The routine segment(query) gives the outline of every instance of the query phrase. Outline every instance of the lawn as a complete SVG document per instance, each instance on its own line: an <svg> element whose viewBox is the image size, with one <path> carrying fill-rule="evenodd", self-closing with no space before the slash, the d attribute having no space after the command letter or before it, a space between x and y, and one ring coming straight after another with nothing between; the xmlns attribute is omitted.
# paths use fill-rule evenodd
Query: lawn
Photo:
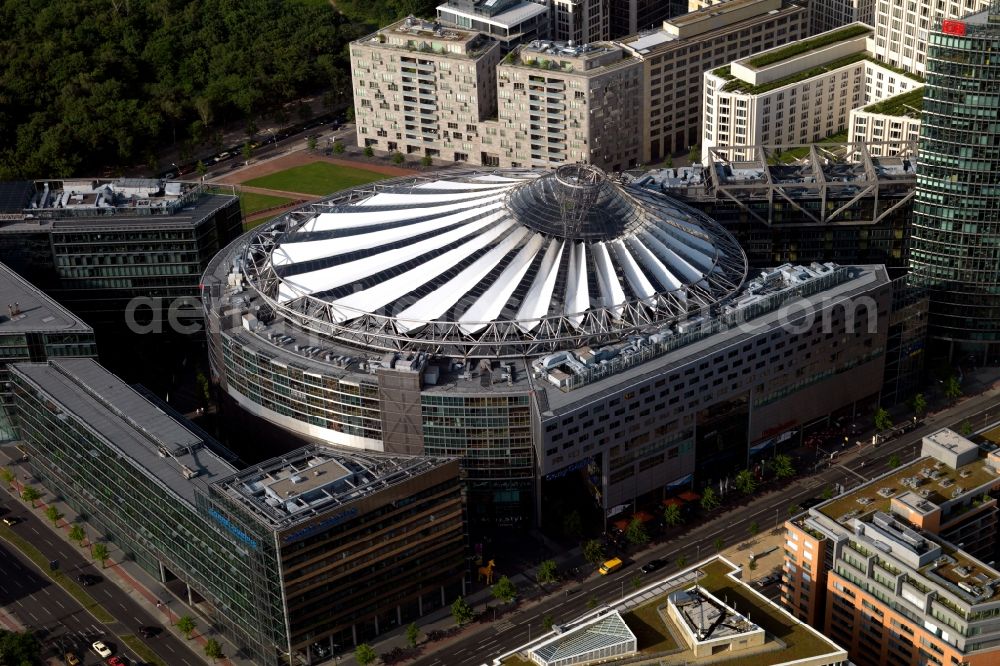
<svg viewBox="0 0 1000 666"><path fill-rule="evenodd" d="M244 185L293 192L299 192L321 196L386 178L385 175L358 168L337 165L326 162L316 162L293 168L248 181Z"/></svg>
<svg viewBox="0 0 1000 666"><path fill-rule="evenodd" d="M294 199L251 192L241 192L239 196L240 200L241 209L244 216L248 216L263 210L291 203Z"/></svg>

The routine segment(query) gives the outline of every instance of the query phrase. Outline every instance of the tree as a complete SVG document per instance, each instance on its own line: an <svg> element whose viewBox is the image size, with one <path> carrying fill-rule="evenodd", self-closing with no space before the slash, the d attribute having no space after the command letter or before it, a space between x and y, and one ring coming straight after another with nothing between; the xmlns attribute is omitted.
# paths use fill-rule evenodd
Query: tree
<svg viewBox="0 0 1000 666"><path fill-rule="evenodd" d="M421 165L425 167L429 167L433 165L433 161L431 157L425 155L421 160Z"/></svg>
<svg viewBox="0 0 1000 666"><path fill-rule="evenodd" d="M788 515L790 519L802 511L801 507L797 504L791 504L788 508Z"/></svg>
<svg viewBox="0 0 1000 666"><path fill-rule="evenodd" d="M354 654L355 659L360 666L368 666L373 663L377 658L377 654L370 644L363 643L358 645Z"/></svg>
<svg viewBox="0 0 1000 666"><path fill-rule="evenodd" d="M946 379L944 387L944 395L946 399L953 401L961 397L963 394L960 383L955 375L951 375Z"/></svg>
<svg viewBox="0 0 1000 666"><path fill-rule="evenodd" d="M915 413L918 417L924 414L927 408L927 402L923 393L917 393L912 400L912 405Z"/></svg>
<svg viewBox="0 0 1000 666"><path fill-rule="evenodd" d="M415 623L410 623L406 628L406 633L405 633L407 645L411 648L415 648L418 642L420 633L419 629Z"/></svg>
<svg viewBox="0 0 1000 666"><path fill-rule="evenodd" d="M970 421L964 420L961 424L959 428L959 433L966 437L970 436L973 432L973 427Z"/></svg>
<svg viewBox="0 0 1000 666"><path fill-rule="evenodd" d="M683 517L679 507L675 504L670 504L665 507L663 516L664 522L667 526L672 527L679 525L683 522Z"/></svg>
<svg viewBox="0 0 1000 666"><path fill-rule="evenodd" d="M30 502L34 509L36 505L35 503L41 496L40 492L32 486L27 485L22 488L21 497L25 502Z"/></svg>
<svg viewBox="0 0 1000 666"><path fill-rule="evenodd" d="M18 632L0 630L0 664L10 664L14 666L31 666L42 663L41 654L41 645L32 631Z"/></svg>
<svg viewBox="0 0 1000 666"><path fill-rule="evenodd" d="M832 486L825 486L821 494L821 498L824 500L828 500L832 498L834 494L834 490Z"/></svg>
<svg viewBox="0 0 1000 666"><path fill-rule="evenodd" d="M204 645L204 652L206 656L211 659L214 664L216 659L222 658L223 652L221 644L213 638L209 638Z"/></svg>
<svg viewBox="0 0 1000 666"><path fill-rule="evenodd" d="M666 168L673 168L673 162L672 157L673 156L669 155L665 158L664 164Z"/></svg>
<svg viewBox="0 0 1000 666"><path fill-rule="evenodd" d="M253 148L250 142L246 140L242 147L242 155L245 162L249 162L253 155Z"/></svg>
<svg viewBox="0 0 1000 666"><path fill-rule="evenodd" d="M714 490L710 487L706 487L703 491L700 501L702 509L709 512L715 509L720 505L720 501Z"/></svg>
<svg viewBox="0 0 1000 666"><path fill-rule="evenodd" d="M722 537L717 537L713 542L713 546L716 552L717 553L721 552L724 546L724 541Z"/></svg>
<svg viewBox="0 0 1000 666"><path fill-rule="evenodd" d="M52 522L54 526L57 526L58 522L63 516L54 505L50 505L46 508L45 513L46 517Z"/></svg>
<svg viewBox="0 0 1000 666"><path fill-rule="evenodd" d="M900 458L898 454L892 454L889 458L887 462L888 466L893 469L899 467L901 463Z"/></svg>
<svg viewBox="0 0 1000 666"><path fill-rule="evenodd" d="M755 571L758 567L757 561L755 557L751 557L749 560L748 567L751 572Z"/></svg>
<svg viewBox="0 0 1000 666"><path fill-rule="evenodd" d="M759 533L760 527L758 522L755 520L748 525L748 532L751 537L755 536Z"/></svg>
<svg viewBox="0 0 1000 666"><path fill-rule="evenodd" d="M190 615L182 615L177 621L176 625L178 629L184 635L186 639L190 639L197 625L196 621Z"/></svg>
<svg viewBox="0 0 1000 666"><path fill-rule="evenodd" d="M627 526L625 536L629 543L635 546L639 546L644 545L649 542L650 538L643 522L638 517L634 517Z"/></svg>
<svg viewBox="0 0 1000 666"><path fill-rule="evenodd" d="M364 156L370 158L374 156L374 150L371 145L367 145L366 147L365 145L363 152Z"/></svg>
<svg viewBox="0 0 1000 666"><path fill-rule="evenodd" d="M696 163L700 161L701 151L701 147L699 143L698 145L692 146L690 150L688 155L689 159L692 164Z"/></svg>
<svg viewBox="0 0 1000 666"><path fill-rule="evenodd" d="M588 609L594 609L598 604L598 600L595 595L591 595L588 599L586 604Z"/></svg>
<svg viewBox="0 0 1000 666"><path fill-rule="evenodd" d="M98 542L93 544L91 548L91 553L92 559L99 561L101 563L102 569L106 567L106 561L109 556L108 548L106 544Z"/></svg>
<svg viewBox="0 0 1000 666"><path fill-rule="evenodd" d="M77 543L82 546L82 542L86 537L86 533L84 529L81 525L77 524L73 524L69 531L69 538Z"/></svg>
<svg viewBox="0 0 1000 666"><path fill-rule="evenodd" d="M687 562L687 557L682 554L677 557L676 562L678 569L682 569L686 566Z"/></svg>
<svg viewBox="0 0 1000 666"><path fill-rule="evenodd" d="M586 561L592 564L598 564L604 561L605 557L603 544L599 540L594 539L586 541L583 545L583 555Z"/></svg>
<svg viewBox="0 0 1000 666"><path fill-rule="evenodd" d="M583 524L581 515L576 509L566 514L563 519L562 528L562 532L567 538L575 540L579 539L583 533Z"/></svg>
<svg viewBox="0 0 1000 666"><path fill-rule="evenodd" d="M554 624L554 615L550 614L543 615L541 620L542 626L545 631L551 631Z"/></svg>
<svg viewBox="0 0 1000 666"><path fill-rule="evenodd" d="M511 603L516 597L518 592L517 588L509 578L508 576L504 575L492 586L491 590L494 597L502 603Z"/></svg>
<svg viewBox="0 0 1000 666"><path fill-rule="evenodd" d="M633 589L638 590L642 585L643 579L640 575L636 574L630 579Z"/></svg>
<svg viewBox="0 0 1000 666"><path fill-rule="evenodd" d="M405 162L405 156L400 152L395 152L392 156L392 160L394 164L400 165Z"/></svg>
<svg viewBox="0 0 1000 666"><path fill-rule="evenodd" d="M776 478L781 479L791 478L796 472L791 457L785 454L779 454L774 457L773 462L773 467Z"/></svg>
<svg viewBox="0 0 1000 666"><path fill-rule="evenodd" d="M355 118L355 111L352 105L346 111L345 115L347 122L354 122Z"/></svg>
<svg viewBox="0 0 1000 666"><path fill-rule="evenodd" d="M458 597L451 607L451 613L458 626L461 626L471 621L474 615L472 607L465 601L463 597Z"/></svg>
<svg viewBox="0 0 1000 666"><path fill-rule="evenodd" d="M734 480L735 487L745 495L750 495L754 493L757 487L757 482L752 473L749 470L745 469L738 472Z"/></svg>
<svg viewBox="0 0 1000 666"><path fill-rule="evenodd" d="M310 152L315 151L318 144L318 140L316 136L309 136L307 140L307 147Z"/></svg>
<svg viewBox="0 0 1000 666"><path fill-rule="evenodd" d="M205 164L199 159L195 168L196 172L200 179L204 179L205 175L207 174L207 168Z"/></svg>
<svg viewBox="0 0 1000 666"><path fill-rule="evenodd" d="M0 478L12 488L16 475L9 467L5 467L0 470Z"/></svg>
<svg viewBox="0 0 1000 666"><path fill-rule="evenodd" d="M335 141L333 145L333 152L336 154L343 154L345 151L345 144L341 141Z"/></svg>
<svg viewBox="0 0 1000 666"><path fill-rule="evenodd" d="M555 561L551 559L540 562L536 575L536 580L540 585L544 585L548 583L554 583L557 579L557 566Z"/></svg>
<svg viewBox="0 0 1000 666"><path fill-rule="evenodd" d="M877 431L881 432L890 429L893 424L891 417L886 409L880 407L875 411L874 422L874 426Z"/></svg>

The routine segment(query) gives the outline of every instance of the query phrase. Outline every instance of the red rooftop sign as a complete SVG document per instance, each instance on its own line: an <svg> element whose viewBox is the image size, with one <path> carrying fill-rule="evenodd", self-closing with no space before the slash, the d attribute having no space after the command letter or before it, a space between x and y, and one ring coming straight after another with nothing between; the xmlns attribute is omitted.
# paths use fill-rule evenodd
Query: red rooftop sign
<svg viewBox="0 0 1000 666"><path fill-rule="evenodd" d="M946 34L960 36L966 35L966 25L964 22L955 20L944 20L942 23L942 32Z"/></svg>

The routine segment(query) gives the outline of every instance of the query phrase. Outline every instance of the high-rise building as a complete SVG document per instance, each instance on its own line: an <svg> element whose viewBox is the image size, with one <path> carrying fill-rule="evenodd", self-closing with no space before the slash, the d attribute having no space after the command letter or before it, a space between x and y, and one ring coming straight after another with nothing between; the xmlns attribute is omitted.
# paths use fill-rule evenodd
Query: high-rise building
<svg viewBox="0 0 1000 666"><path fill-rule="evenodd" d="M823 0L809 3L811 18L811 34L817 34L835 29L855 22L859 22L872 26L874 21L875 0Z"/></svg>
<svg viewBox="0 0 1000 666"><path fill-rule="evenodd" d="M593 166L567 165L553 171L506 170L456 171L351 190L278 219L221 253L203 279L213 375L229 398L243 410L300 436L355 448L423 455L456 455L462 457L473 525L528 525L541 514L581 508L605 517L638 502L660 502L666 489L700 487L732 470L743 469L776 448L792 445L838 416L851 417L872 408L882 384L891 287L883 266L785 265L748 277L744 254L729 234L707 216L659 193L615 182ZM786 327L783 311L801 312L803 320Z"/></svg>
<svg viewBox="0 0 1000 666"><path fill-rule="evenodd" d="M521 46L504 59L497 72L499 123L486 123L485 132L494 145L482 147L497 152L500 167L542 167L578 162L593 164L608 171L619 171L637 166L641 158L642 110L642 64L638 58L614 43L599 42L577 46L532 43Z"/></svg>
<svg viewBox="0 0 1000 666"><path fill-rule="evenodd" d="M611 37L617 39L658 27L665 21L685 13L687 9L685 0L607 0L609 4Z"/></svg>
<svg viewBox="0 0 1000 666"><path fill-rule="evenodd" d="M644 72L642 160L646 164L658 162L671 154L686 154L701 142L703 74L760 51L805 38L809 33L807 6L775 0L731 0L665 21L661 29L621 39L621 44L643 60Z"/></svg>
<svg viewBox="0 0 1000 666"><path fill-rule="evenodd" d="M867 48L874 30L863 23L855 23L789 45L766 50L705 73L702 149L702 159L706 160L712 147L807 144L838 134L847 134L852 110L921 87L920 77L892 70L878 62ZM757 148L750 148L732 156L745 159L752 157Z"/></svg>
<svg viewBox="0 0 1000 666"><path fill-rule="evenodd" d="M553 22L551 35L553 39L575 45L608 40L610 38L609 7L607 0L552 0L552 10Z"/></svg>
<svg viewBox="0 0 1000 666"><path fill-rule="evenodd" d="M986 8L991 0L874 0L874 14L872 24L875 28L874 51L879 60L912 73L923 74L926 70L926 50L930 43L930 35L940 21L958 18Z"/></svg>
<svg viewBox="0 0 1000 666"><path fill-rule="evenodd" d="M459 162L487 163L492 159L482 154L482 121L495 117L497 110L496 67L504 53L500 43L477 31L441 27L434 23L407 18L350 44L358 144L385 151L438 157Z"/></svg>
<svg viewBox="0 0 1000 666"><path fill-rule="evenodd" d="M910 256L911 272L918 283L929 287L931 296L930 335L941 343L948 357L971 356L984 363L997 357L1000 352L1000 121L996 110L1000 108L1000 5L996 4L989 9L958 20L943 20L928 34L927 79L922 113L918 161L918 177Z"/></svg>
<svg viewBox="0 0 1000 666"><path fill-rule="evenodd" d="M99 329L124 329L130 301L137 314L136 319L146 323L154 311L162 315L173 304L186 317L201 315L193 303L198 294L199 277L210 258L242 233L242 217L237 196L211 193L203 185L150 179L82 179L0 184L0 200L0 260Z"/></svg>
<svg viewBox="0 0 1000 666"><path fill-rule="evenodd" d="M93 329L6 266L0 263L0 303L6 304L6 309L0 309L0 404L0 442L19 438L15 425L16 419L12 411L9 364L20 362L43 362L51 358L96 358L97 351Z"/></svg>
<svg viewBox="0 0 1000 666"><path fill-rule="evenodd" d="M466 567L464 505L457 459L348 452L316 444L239 471L236 457L164 403L141 389L130 387L90 359L62 359L45 363L20 363L10 366L14 405L31 469L45 487L86 519L95 537L111 541L175 595L186 599L261 665L311 663L337 646L348 648L445 605L462 593Z"/></svg>
<svg viewBox="0 0 1000 666"><path fill-rule="evenodd" d="M995 447L988 450L945 428L923 438L920 458L869 481L786 522L782 602L793 615L815 627L823 627L824 634L847 648L852 662L861 666L882 666L886 664L919 664L989 666L1000 660L1000 625L996 620L1000 603L1000 570L993 566L997 550L997 493L1000 489L1000 455Z"/></svg>

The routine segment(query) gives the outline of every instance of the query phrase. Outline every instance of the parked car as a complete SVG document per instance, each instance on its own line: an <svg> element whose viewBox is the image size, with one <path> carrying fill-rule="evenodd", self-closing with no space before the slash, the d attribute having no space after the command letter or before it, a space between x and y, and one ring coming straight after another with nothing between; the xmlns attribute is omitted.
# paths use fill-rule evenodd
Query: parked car
<svg viewBox="0 0 1000 666"><path fill-rule="evenodd" d="M754 584L759 588L763 589L767 587L780 581L781 579L781 575L775 573L766 575L756 580Z"/></svg>
<svg viewBox="0 0 1000 666"><path fill-rule="evenodd" d="M93 650L101 659L105 659L113 655L113 653L103 641L98 640L94 642L91 646Z"/></svg>
<svg viewBox="0 0 1000 666"><path fill-rule="evenodd" d="M64 660L67 666L78 666L82 663L75 653L71 651L65 653Z"/></svg>
<svg viewBox="0 0 1000 666"><path fill-rule="evenodd" d="M106 662L107 666L125 666L125 662L118 656L113 656L108 658Z"/></svg>
<svg viewBox="0 0 1000 666"><path fill-rule="evenodd" d="M623 561L619 558L613 558L606 561L600 566L598 571L602 575L607 575L619 569L623 566Z"/></svg>
<svg viewBox="0 0 1000 666"><path fill-rule="evenodd" d="M3 523L8 526L13 526L23 521L20 517L9 516L3 518Z"/></svg>
<svg viewBox="0 0 1000 666"><path fill-rule="evenodd" d="M641 567L641 573L650 573L655 571L663 567L667 564L666 560L661 558L657 558L649 562Z"/></svg>

